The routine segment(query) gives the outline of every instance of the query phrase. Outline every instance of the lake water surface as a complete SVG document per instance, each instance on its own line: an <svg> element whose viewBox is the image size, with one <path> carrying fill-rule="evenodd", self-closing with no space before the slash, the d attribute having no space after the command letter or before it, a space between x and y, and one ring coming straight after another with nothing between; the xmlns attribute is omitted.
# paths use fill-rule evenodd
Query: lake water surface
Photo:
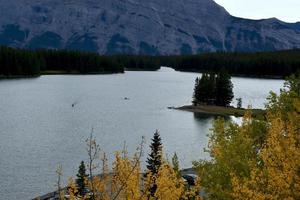
<svg viewBox="0 0 300 200"><path fill-rule="evenodd" d="M85 147L85 140L89 135L93 126L95 136L102 149L112 158L115 151L123 148L125 140L128 152L134 152L144 135L146 139L146 154L153 133L157 128L160 132L164 147L164 151L169 159L175 151L180 159L181 167L190 167L193 160L209 158L202 150L207 146L207 137L213 118L202 117L189 112L167 109L168 106L179 106L189 104L192 96L195 78L201 74L176 72L168 68L163 68L156 72L128 72L124 74L106 75L61 75L43 76L31 79L1 80L0 85L0 194L3 199L28 199L55 190L55 184L56 178L55 171L58 164L62 164L65 179L76 174L79 163L87 158ZM283 84L283 80L273 80L238 78L232 78L235 96L243 98L243 106L250 104L254 107L263 108L267 96L270 90L278 93Z"/></svg>

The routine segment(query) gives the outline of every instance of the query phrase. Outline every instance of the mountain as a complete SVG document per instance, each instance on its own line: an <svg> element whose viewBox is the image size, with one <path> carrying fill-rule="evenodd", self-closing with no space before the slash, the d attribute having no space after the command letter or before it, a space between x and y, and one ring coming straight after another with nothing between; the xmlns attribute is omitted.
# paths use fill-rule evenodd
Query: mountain
<svg viewBox="0 0 300 200"><path fill-rule="evenodd" d="M120 53L160 55L173 54L185 54L220 51L267 51L300 48L300 23L285 23L275 18L260 20L252 20L233 17L227 11L212 0L8 0L0 0L0 44L14 47L29 48L46 48L57 49L64 48L97 52L104 54L116 54Z"/></svg>

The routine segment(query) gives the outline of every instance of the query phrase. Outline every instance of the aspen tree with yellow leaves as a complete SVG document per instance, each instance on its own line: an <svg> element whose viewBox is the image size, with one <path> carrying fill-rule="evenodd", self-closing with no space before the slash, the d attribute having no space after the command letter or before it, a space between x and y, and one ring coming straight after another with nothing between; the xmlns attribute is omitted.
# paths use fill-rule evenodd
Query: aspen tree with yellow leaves
<svg viewBox="0 0 300 200"><path fill-rule="evenodd" d="M75 182L71 177L69 180L68 192L67 199L76 200L88 200L92 199L99 200L162 200L166 199L169 200L201 200L199 193L200 189L199 180L196 180L195 186L187 187L183 180L173 168L173 166L163 159L162 154L160 165L155 174L149 170L144 173L141 169L141 158L143 154L143 149L144 142L143 138L141 143L134 154L131 158L125 148L121 151L115 153L114 161L110 173L107 162L106 153L98 159L92 159L92 163L98 163L102 163L102 171L101 175L86 177L85 182L86 188L88 192L83 196L78 195L78 187ZM92 135L87 141L88 151L89 158L94 154L95 147L99 147ZM155 179L156 189L154 194L152 196L153 179ZM94 171L101 168L99 164L92 170ZM97 152L98 155L101 152Z"/></svg>
<svg viewBox="0 0 300 200"><path fill-rule="evenodd" d="M300 90L294 90L299 88L300 78L297 82L294 75L286 84L290 90L282 90L280 96L273 95L269 107L269 111L267 117L268 127L266 135L266 139L260 151L257 155L259 162L253 163L250 167L250 176L246 177L238 177L233 172L232 177L233 190L232 193L234 199L256 199L260 200L277 199L285 199L289 200L300 199L300 117L300 100L299 95ZM298 82L298 86L294 84Z"/></svg>

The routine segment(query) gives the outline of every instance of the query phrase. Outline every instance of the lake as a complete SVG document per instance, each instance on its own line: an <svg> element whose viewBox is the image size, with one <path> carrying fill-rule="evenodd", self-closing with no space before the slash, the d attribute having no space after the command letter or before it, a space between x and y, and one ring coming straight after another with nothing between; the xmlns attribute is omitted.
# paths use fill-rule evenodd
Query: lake
<svg viewBox="0 0 300 200"><path fill-rule="evenodd" d="M55 75L29 79L0 80L0 164L0 194L3 199L29 199L48 192L55 190L56 175L55 171L58 164L62 164L65 179L76 174L81 160L86 160L85 139L89 137L92 127L94 131L94 135L103 151L111 158L116 150L121 150L125 143L129 152L133 153L144 135L146 140L144 161L147 154L151 138L157 128L160 132L166 156L170 159L176 151L182 168L191 167L191 161L199 159L207 159L208 155L202 151L207 145L207 137L213 118L206 117L183 111L166 109L170 106L179 106L190 104L195 80L201 74L177 72L168 68L162 68L155 72L138 72L128 71L124 74L104 75ZM255 108L263 108L270 89L278 93L283 84L283 80L272 80L245 78L233 78L235 98L242 97L244 106L250 104Z"/></svg>

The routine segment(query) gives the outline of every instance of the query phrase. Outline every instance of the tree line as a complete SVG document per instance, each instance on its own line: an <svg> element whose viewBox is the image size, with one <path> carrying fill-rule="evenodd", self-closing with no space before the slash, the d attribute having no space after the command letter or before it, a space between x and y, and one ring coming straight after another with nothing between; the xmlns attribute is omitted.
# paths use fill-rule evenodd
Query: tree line
<svg viewBox="0 0 300 200"><path fill-rule="evenodd" d="M223 68L232 75L244 76L263 77L273 77L284 78L300 70L300 50L288 50L284 51L270 52L248 53L238 53L226 52L206 53L197 55L177 56L170 56L162 58L165 66L172 66L175 70L184 71L206 72L211 71L218 72Z"/></svg>
<svg viewBox="0 0 300 200"><path fill-rule="evenodd" d="M26 50L9 48L7 47L0 46L0 75L4 76L17 75L21 75L30 76L39 75L41 70L45 65L45 64L44 60L35 53L36 52Z"/></svg>
<svg viewBox="0 0 300 200"><path fill-rule="evenodd" d="M81 52L77 51L61 50L38 50L33 52L43 60L45 64L41 69L43 71L63 71L67 73L78 73L82 74L101 73L113 73L124 72L124 66L116 60L109 57L99 55L95 53Z"/></svg>
<svg viewBox="0 0 300 200"><path fill-rule="evenodd" d="M8 77L11 76L37 76L41 74L50 72L63 73L93 74L94 73L122 73L125 69L142 70L156 70L160 68L159 62L156 58L149 56L133 56L125 55L105 56L95 53L64 50L33 50L17 49L8 47L0 46L0 76Z"/></svg>
<svg viewBox="0 0 300 200"><path fill-rule="evenodd" d="M256 77L269 77L284 78L300 70L300 50L290 50L274 52L246 53L227 53L223 52L207 53L196 55L168 56L127 55L114 55L110 56L93 53L65 50L34 50L16 49L8 47L0 46L0 76L29 75L39 75L47 71L60 71L63 73L78 73L82 74L97 73L115 73L124 72L125 69L140 70L157 70L162 66L167 66L179 71L212 72L218 73L223 67L230 75L234 75Z"/></svg>

